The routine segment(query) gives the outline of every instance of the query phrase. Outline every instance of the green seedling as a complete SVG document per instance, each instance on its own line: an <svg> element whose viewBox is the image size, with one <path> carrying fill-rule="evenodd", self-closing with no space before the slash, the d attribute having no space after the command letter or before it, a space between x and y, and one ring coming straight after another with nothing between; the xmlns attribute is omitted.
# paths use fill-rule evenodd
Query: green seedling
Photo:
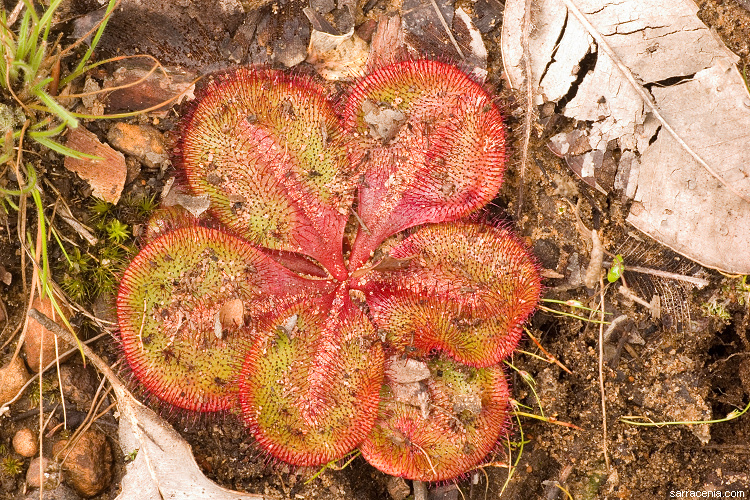
<svg viewBox="0 0 750 500"><path fill-rule="evenodd" d="M689 426L693 425L712 424L727 422L739 418L750 410L750 402L742 409L737 409L730 412L726 417L719 419L692 421L675 421L655 422L647 417L643 416L624 416L620 418L620 421L627 424L646 427L659 427L673 425L685 425Z"/></svg>
<svg viewBox="0 0 750 500"><path fill-rule="evenodd" d="M625 266L623 261L623 257L618 253L614 258L611 266L608 271L607 275L607 279L609 283L613 283L619 280L625 270Z"/></svg>

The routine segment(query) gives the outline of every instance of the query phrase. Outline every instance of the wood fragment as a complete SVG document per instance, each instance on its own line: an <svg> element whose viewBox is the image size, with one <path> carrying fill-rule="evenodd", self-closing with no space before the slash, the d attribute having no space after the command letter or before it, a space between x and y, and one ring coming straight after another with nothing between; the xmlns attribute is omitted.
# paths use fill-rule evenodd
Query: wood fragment
<svg viewBox="0 0 750 500"><path fill-rule="evenodd" d="M592 247L590 261L584 277L584 285L590 289L595 287L600 278L603 260L604 252L603 246L597 231L592 229L591 231Z"/></svg>
<svg viewBox="0 0 750 500"><path fill-rule="evenodd" d="M638 266L626 265L625 272L633 272L645 274L689 283L700 289L711 284L708 280L702 278L664 271L656 269ZM603 261L603 265L607 267L611 265L611 261Z"/></svg>

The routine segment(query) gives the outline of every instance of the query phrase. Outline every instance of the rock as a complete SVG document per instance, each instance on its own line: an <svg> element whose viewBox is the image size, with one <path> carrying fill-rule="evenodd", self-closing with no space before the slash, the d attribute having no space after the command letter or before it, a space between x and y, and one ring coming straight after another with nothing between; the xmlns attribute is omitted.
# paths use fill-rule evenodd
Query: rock
<svg viewBox="0 0 750 500"><path fill-rule="evenodd" d="M87 410L90 406L98 384L90 371L79 365L73 365L65 364L60 367L60 378L62 382L62 390L65 395L66 399L75 404L79 410Z"/></svg>
<svg viewBox="0 0 750 500"><path fill-rule="evenodd" d="M80 497L77 495L75 491L63 484L59 484L56 488L49 490L45 489L42 495L42 500L79 500ZM25 500L39 500L39 493L36 490L25 497Z"/></svg>
<svg viewBox="0 0 750 500"><path fill-rule="evenodd" d="M386 486L389 494L392 500L403 500L409 496L411 492L411 488L402 477L394 477L392 476L388 478Z"/></svg>
<svg viewBox="0 0 750 500"><path fill-rule="evenodd" d="M454 484L450 484L448 485L442 485L438 486L433 490L429 492L429 500L458 500L459 496L459 492L458 487Z"/></svg>
<svg viewBox="0 0 750 500"><path fill-rule="evenodd" d="M108 141L115 148L124 153L135 157L145 165L151 168L158 168L165 164L169 159L162 134L156 128L146 125L137 125L119 122L111 127L108 133Z"/></svg>
<svg viewBox="0 0 750 500"><path fill-rule="evenodd" d="M84 95L81 100L87 114L99 116L104 114L104 106L100 99L101 93L101 88L95 79L90 76L86 78L83 88L83 93L88 95Z"/></svg>
<svg viewBox="0 0 750 500"><path fill-rule="evenodd" d="M55 339L57 337L30 317L23 347L23 351L30 369L35 372L39 372L40 359L40 355L42 360L42 366L45 366L54 361L56 357ZM37 297L32 304L32 307L48 317L55 319L62 327L64 325L56 311L54 311L51 301L48 299L41 300ZM68 344L58 339L57 346L60 353L64 352L70 348Z"/></svg>
<svg viewBox="0 0 750 500"><path fill-rule="evenodd" d="M0 405L4 404L12 399L28 380L30 376L25 366L23 361L20 357L16 357L15 359L0 369Z"/></svg>
<svg viewBox="0 0 750 500"><path fill-rule="evenodd" d="M44 485L45 489L54 489L59 483L59 473L53 465L55 464L45 457L35 457L30 463L26 477L26 481L29 487L35 488L39 488L41 483L39 472L40 472L40 460L42 463L42 467L44 471Z"/></svg>
<svg viewBox="0 0 750 500"><path fill-rule="evenodd" d="M6 270L5 266L1 265L0 266L0 281L4 283L5 285L10 286L12 282L12 274Z"/></svg>
<svg viewBox="0 0 750 500"><path fill-rule="evenodd" d="M105 435L97 430L90 429L81 435L78 441L71 450L65 452L61 455L66 457L63 463L64 476L67 483L74 488L79 495L87 498L95 496L104 491L110 484L112 480L112 469L113 461L111 447ZM68 443L68 440L61 440L52 448L55 454L61 452Z"/></svg>
<svg viewBox="0 0 750 500"><path fill-rule="evenodd" d="M110 203L117 204L125 184L127 169L124 156L107 145L100 142L95 134L80 126L69 132L66 146L80 152L99 157L102 159L93 159L85 158L77 159L69 156L65 156L64 165L67 169L76 173L90 185L94 196Z"/></svg>
<svg viewBox="0 0 750 500"><path fill-rule="evenodd" d="M12 440L13 449L19 454L24 457L30 458L36 455L38 451L38 442L36 433L28 428L22 428L16 432Z"/></svg>

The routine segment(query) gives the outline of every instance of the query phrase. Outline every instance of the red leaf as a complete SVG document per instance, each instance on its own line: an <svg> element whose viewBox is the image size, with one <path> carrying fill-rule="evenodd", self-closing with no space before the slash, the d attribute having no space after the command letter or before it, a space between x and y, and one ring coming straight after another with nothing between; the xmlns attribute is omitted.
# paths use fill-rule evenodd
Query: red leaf
<svg viewBox="0 0 750 500"><path fill-rule="evenodd" d="M439 358L426 363L432 375L425 381L407 386L388 380L381 393L380 410L372 431L360 448L365 459L376 468L390 475L421 481L440 481L454 478L476 466L491 451L508 422L508 408L509 390L502 368L498 365L479 369L460 365L452 361Z"/></svg>
<svg viewBox="0 0 750 500"><path fill-rule="evenodd" d="M290 76L273 70L243 68L219 77L211 82L184 121L178 160L185 172L189 186L198 195L210 195L214 216L243 237L263 247L306 254L318 260L334 276L345 277L341 244L343 233L353 196L353 190L338 120L320 87L310 79Z"/></svg>
<svg viewBox="0 0 750 500"><path fill-rule="evenodd" d="M125 272L120 285L117 303L119 332L123 353L133 373L149 392L168 404L195 411L218 411L234 406L234 391L232 382L255 335L253 324L287 306L304 298L330 296L330 282L303 279L282 267L248 243L224 232L197 226L175 229L156 238L140 251ZM237 301L241 301L241 321L235 313L231 322L222 323L222 313L226 316L230 309L239 310Z"/></svg>
<svg viewBox="0 0 750 500"><path fill-rule="evenodd" d="M342 457L357 446L369 432L375 419L383 377L383 350L372 325L363 313L348 298L345 288L341 287L333 303L323 304L306 299L272 319L262 338L250 351L242 368L239 384L241 406L246 423L261 447L276 458L297 465L319 465Z"/></svg>
<svg viewBox="0 0 750 500"><path fill-rule="evenodd" d="M410 258L408 267L392 272L376 272L367 283L367 276L357 285L366 293L372 316L378 328L386 334L387 343L402 350L416 349L425 353L433 349L442 350L460 362L476 366L487 366L497 363L511 353L521 336L523 323L535 308L540 295L541 285L537 266L524 247L508 230L486 224L469 222L454 222L422 227L390 251L390 257L398 259Z"/></svg>
<svg viewBox="0 0 750 500"><path fill-rule="evenodd" d="M364 227L360 228L351 256L351 270L360 267L384 239L406 228L430 222L440 222L458 219L485 205L496 195L503 178L505 154L505 134L501 114L486 91L454 66L427 60L399 62L375 71L355 84L345 110L345 131L354 136L350 152L351 163L363 172L359 191L358 212Z"/></svg>

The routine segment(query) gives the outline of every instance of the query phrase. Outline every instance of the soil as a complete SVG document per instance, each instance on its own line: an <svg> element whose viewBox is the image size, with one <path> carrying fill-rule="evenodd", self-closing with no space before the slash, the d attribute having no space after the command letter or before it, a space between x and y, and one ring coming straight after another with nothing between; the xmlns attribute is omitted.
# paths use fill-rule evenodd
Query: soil
<svg viewBox="0 0 750 500"><path fill-rule="evenodd" d="M641 427L622 422L621 417L632 416L658 422L720 419L745 406L750 398L750 285L736 277L701 268L641 235L624 223L627 206L614 196L605 197L579 180L545 145L557 125L539 126L530 150L535 165L519 177L522 126L520 100L501 79L500 22L483 34L490 53L488 83L497 88L507 112L511 143L508 173L501 192L490 208L494 216L507 220L529 242L546 273L544 298L562 301L577 301L596 310L603 296L607 321L622 317L613 329L597 324L599 313L584 321L548 310L572 311L571 307L546 302L528 323L528 331L559 364L550 361L527 336L510 362L516 368L508 372L518 410L547 418L517 417L486 464L454 482L459 490L431 485L431 498L586 499L671 498L690 491L740 492L750 498L750 414L721 423ZM165 416L191 444L197 462L207 476L226 488L288 499L371 500L389 498L389 479L358 457L342 470L299 469L269 461L255 446L236 415L209 418L170 414ZM649 302L654 294L663 299L659 318L610 284L604 291L586 288L582 283L592 248L587 238L592 228L601 231L607 260L620 253L628 264L704 278L711 284L700 289L681 282L626 271L625 278L632 292ZM25 497L24 476L30 460L15 456L10 445L14 432L23 425L38 430L37 402L30 388L11 408L10 415L0 416L0 500ZM13 275L11 285L0 285L0 299L9 317L0 336L0 346L14 335L26 309L21 267L21 249L16 238L16 212L0 213L0 264ZM216 28L219 17L201 24L213 41L210 54L199 42L190 41L198 55L173 50L181 42L179 36L162 44L151 37L145 49L167 64L190 61L189 70L201 73L230 65L224 35L241 29L236 19ZM741 59L740 68L750 73L750 11L734 0L698 0L698 14ZM45 154L34 162L79 219L94 224L88 185L64 168L57 154ZM123 191L123 200L159 194L169 171L136 165L136 174ZM109 436L115 451L115 481L99 498L116 498L126 459L117 446L116 422L111 411L95 425ZM169 138L175 136L180 106L163 114L123 119L154 126ZM134 205L122 200L112 213L132 227L145 223ZM105 359L117 364L117 347L110 336L92 344ZM101 330L81 313L72 318L83 339L99 334ZM139 50L137 37L112 36L102 47ZM56 403L55 373L44 375L45 411ZM366 18L357 19L362 24L383 12L399 10L397 5L369 1ZM606 432L603 423L599 368L599 337L607 333L603 351L603 391L606 410ZM111 314L111 300L103 297L82 305L100 315ZM299 6L287 2L276 6L286 20L301 16ZM112 122L94 121L85 125L104 140ZM2 466L4 458L21 459L21 473L15 476ZM174 21L145 19L139 30L157 29ZM87 2L71 2L70 18L88 12ZM66 433L58 431L44 439L47 452ZM69 227L57 224L62 236L84 245ZM0 366L13 354L15 341L0 350ZM266 62L268 53L247 54L248 60ZM51 260L64 261L57 245L51 245ZM493 2L463 3L470 10L481 3L489 9ZM51 208L56 196L48 189L46 203ZM80 365L80 356L72 355L65 363ZM61 420L54 415L46 428L53 429ZM54 279L62 279L62 266L54 267ZM523 205L517 209L519 186L523 191ZM8 183L11 175L5 170L0 180ZM26 258L27 285L32 272ZM120 29L134 22L123 17ZM35 215L28 220L33 233ZM507 464L515 465L510 477Z"/></svg>

